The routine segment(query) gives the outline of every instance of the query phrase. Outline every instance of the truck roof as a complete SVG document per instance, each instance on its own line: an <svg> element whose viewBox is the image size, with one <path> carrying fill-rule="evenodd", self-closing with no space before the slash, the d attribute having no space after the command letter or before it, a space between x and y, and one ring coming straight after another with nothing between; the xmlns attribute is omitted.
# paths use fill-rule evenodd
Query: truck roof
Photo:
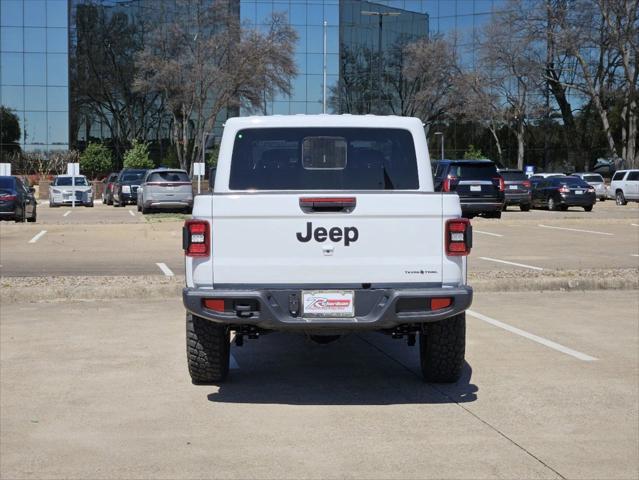
<svg viewBox="0 0 639 480"><path fill-rule="evenodd" d="M225 123L225 127L243 128L294 127L345 127L390 128L403 128L407 129L416 127L423 128L423 123L419 118L413 117L367 115L360 115L342 114L338 115L328 114L320 114L314 115L298 114L292 115L250 116L229 118Z"/></svg>

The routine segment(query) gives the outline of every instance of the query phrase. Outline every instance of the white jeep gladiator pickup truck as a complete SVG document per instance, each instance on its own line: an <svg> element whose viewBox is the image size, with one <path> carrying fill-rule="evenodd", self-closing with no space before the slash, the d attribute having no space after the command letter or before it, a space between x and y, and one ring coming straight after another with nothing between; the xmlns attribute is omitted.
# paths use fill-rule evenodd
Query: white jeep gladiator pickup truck
<svg viewBox="0 0 639 480"><path fill-rule="evenodd" d="M228 377L231 331L237 346L242 346L244 337L255 338L272 331L302 332L322 344L350 332L378 331L414 344L418 335L424 379L434 382L454 382L461 376L465 346L465 311L472 302L472 289L466 285L466 258L472 246L472 231L468 220L461 218L459 198L455 193L435 193L425 133L420 119L390 116L298 115L232 118L225 123L212 194L195 197L192 218L184 223L183 242L186 258L186 287L183 292L186 320L188 368L194 384L220 383Z"/></svg>

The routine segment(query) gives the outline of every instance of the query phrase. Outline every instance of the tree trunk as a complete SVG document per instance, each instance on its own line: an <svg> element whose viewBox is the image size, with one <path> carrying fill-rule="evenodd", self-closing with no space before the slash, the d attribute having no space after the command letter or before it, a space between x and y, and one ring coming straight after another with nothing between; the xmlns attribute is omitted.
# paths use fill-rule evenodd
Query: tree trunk
<svg viewBox="0 0 639 480"><path fill-rule="evenodd" d="M519 121L517 126L516 133L518 149L517 154L517 168L522 171L524 167L524 147L525 149L524 140L525 127L523 121Z"/></svg>
<svg viewBox="0 0 639 480"><path fill-rule="evenodd" d="M489 129L495 141L496 148L497 148L498 152L499 164L503 164L502 154L502 150L500 142L495 128L494 125L489 125Z"/></svg>

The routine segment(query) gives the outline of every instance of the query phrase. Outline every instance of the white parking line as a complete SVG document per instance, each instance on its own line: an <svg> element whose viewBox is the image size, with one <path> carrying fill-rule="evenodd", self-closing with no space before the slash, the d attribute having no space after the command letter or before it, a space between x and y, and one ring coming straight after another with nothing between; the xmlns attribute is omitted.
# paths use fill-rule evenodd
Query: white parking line
<svg viewBox="0 0 639 480"><path fill-rule="evenodd" d="M483 260L489 261L506 264L520 267L525 268L541 271L543 270L543 268L529 265L512 262L488 257L478 257Z"/></svg>
<svg viewBox="0 0 639 480"><path fill-rule="evenodd" d="M468 314L476 318L492 325L528 339L560 352L574 357L580 360L588 362L598 360L596 358L569 348L552 341L512 326L471 310L467 310Z"/></svg>
<svg viewBox="0 0 639 480"><path fill-rule="evenodd" d="M547 228L563 230L570 231L585 233L599 234L600 235L614 236L614 234L605 232L594 231L588 230L577 229L562 227L550 226L539 224L538 226L543 228Z"/></svg>
<svg viewBox="0 0 639 480"><path fill-rule="evenodd" d="M631 254L631 256L635 257L639 257L639 254Z"/></svg>
<svg viewBox="0 0 639 480"><path fill-rule="evenodd" d="M68 216L71 212L71 210L68 211L63 214L63 218L64 217Z"/></svg>
<svg viewBox="0 0 639 480"><path fill-rule="evenodd" d="M129 210L129 214L132 216L135 216L135 212L133 210Z"/></svg>
<svg viewBox="0 0 639 480"><path fill-rule="evenodd" d="M170 277L175 275L165 263L156 263L156 264L164 274L165 276Z"/></svg>
<svg viewBox="0 0 639 480"><path fill-rule="evenodd" d="M492 236L499 237L503 237L504 235L488 232L473 229L473 232L482 234Z"/></svg>
<svg viewBox="0 0 639 480"><path fill-rule="evenodd" d="M238 363L233 355L231 353L230 357L229 368L232 369L238 369L240 368Z"/></svg>
<svg viewBox="0 0 639 480"><path fill-rule="evenodd" d="M639 224L636 224L632 223L629 225L639 227Z"/></svg>
<svg viewBox="0 0 639 480"><path fill-rule="evenodd" d="M31 239L28 243L35 243L43 236L48 232L46 230L42 230Z"/></svg>

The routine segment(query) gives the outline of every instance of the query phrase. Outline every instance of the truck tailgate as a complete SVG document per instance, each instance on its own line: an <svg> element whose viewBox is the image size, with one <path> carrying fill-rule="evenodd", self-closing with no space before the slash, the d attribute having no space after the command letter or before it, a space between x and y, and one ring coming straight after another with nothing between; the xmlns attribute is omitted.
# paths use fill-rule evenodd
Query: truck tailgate
<svg viewBox="0 0 639 480"><path fill-rule="evenodd" d="M280 193L219 194L211 196L212 206L212 238L213 284L217 286L228 285L285 285L306 284L323 285L413 283L442 284L443 240L443 222L442 195L430 193L381 193L300 194ZM300 204L301 197L348 197L356 199L356 206L349 212L304 211Z"/></svg>

